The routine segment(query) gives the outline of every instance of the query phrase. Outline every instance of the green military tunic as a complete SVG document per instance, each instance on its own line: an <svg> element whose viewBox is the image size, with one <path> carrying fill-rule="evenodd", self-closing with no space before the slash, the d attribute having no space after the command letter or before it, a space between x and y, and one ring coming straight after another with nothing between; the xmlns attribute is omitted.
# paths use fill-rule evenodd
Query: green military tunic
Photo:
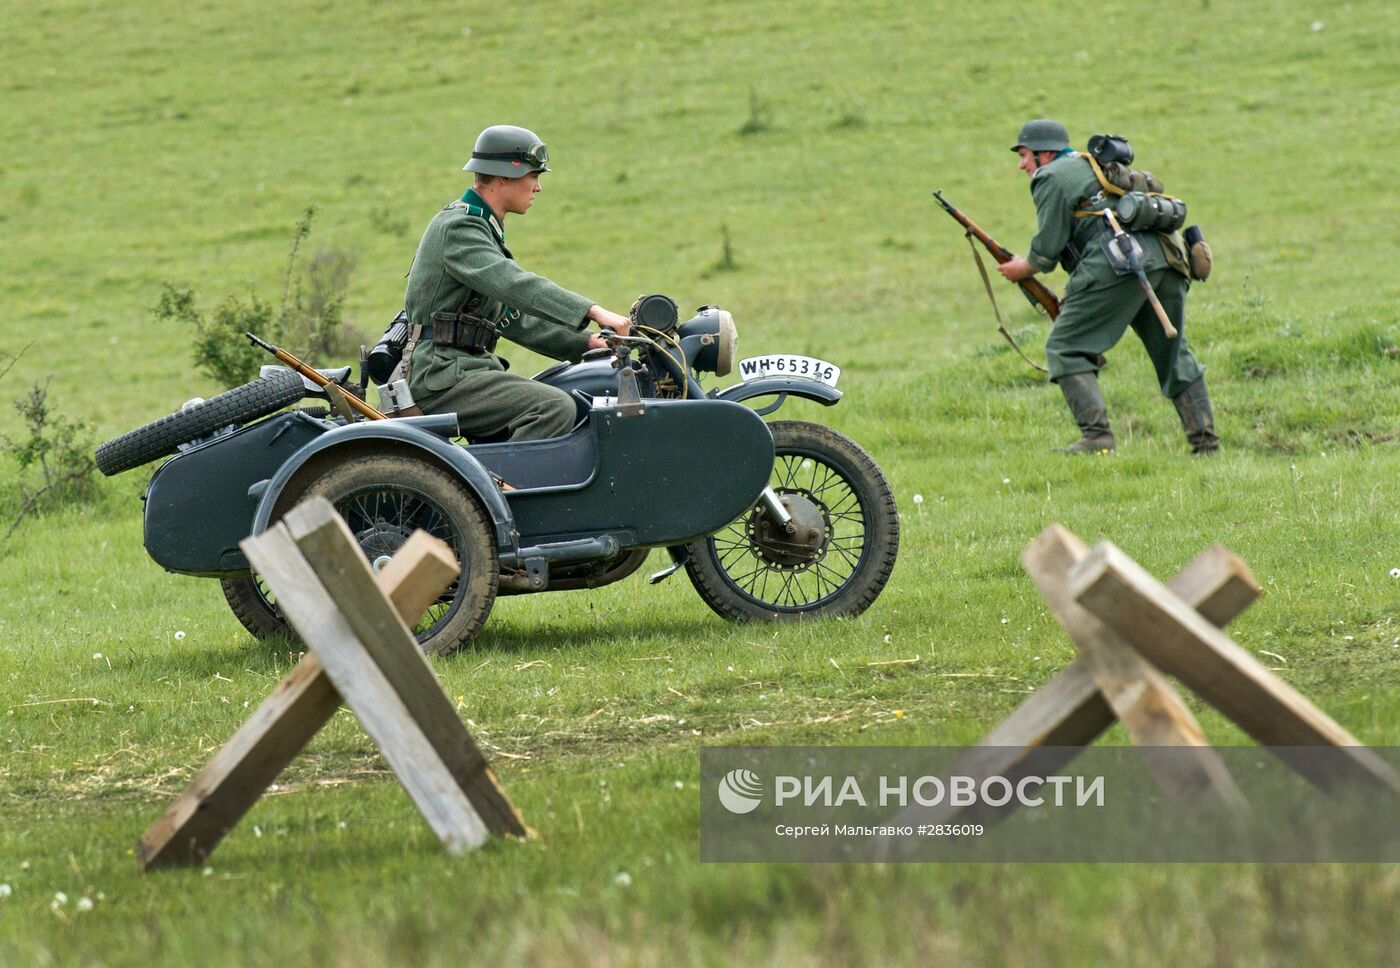
<svg viewBox="0 0 1400 968"><path fill-rule="evenodd" d="M1026 259L1041 273L1055 269L1066 246L1072 242L1081 255L1064 291L1060 313L1046 342L1047 362L1052 382L1074 373L1097 371L1095 357L1111 349L1130 325L1143 343L1152 362L1163 394L1175 398L1204 373L1188 346L1184 332L1185 301L1190 279L1168 266L1160 237L1154 233L1134 233L1143 248L1144 265L1153 290L1180 335L1168 340L1135 275L1116 276L1101 246L1108 229L1101 216L1076 218L1075 213L1089 206L1101 210L1104 202L1088 203L1100 193L1100 185L1087 158L1068 152L1037 170L1031 180L1031 191L1036 205L1038 228Z"/></svg>
<svg viewBox="0 0 1400 968"><path fill-rule="evenodd" d="M577 360L588 347L587 314L594 301L519 268L505 244L503 228L495 213L473 189L446 207L431 220L421 240L409 275L405 304L411 324L431 327L434 313L465 311L495 324L504 337L552 358ZM495 353L472 352L422 339L411 356L410 390L424 413L457 412L463 434L474 437L505 432L513 439L532 439L565 434L574 424L575 404L565 392L506 372L506 365Z"/></svg>

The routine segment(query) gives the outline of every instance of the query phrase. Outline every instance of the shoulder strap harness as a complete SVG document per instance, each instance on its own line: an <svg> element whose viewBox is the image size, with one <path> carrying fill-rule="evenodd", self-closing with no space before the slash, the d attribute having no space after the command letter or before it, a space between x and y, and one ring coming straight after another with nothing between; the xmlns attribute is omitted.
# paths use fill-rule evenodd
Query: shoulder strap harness
<svg viewBox="0 0 1400 968"><path fill-rule="evenodd" d="M1093 202L1107 195L1121 197L1133 190L1131 180L1127 189L1110 180L1097 160L1089 153L1076 153L1078 157L1084 158L1090 165L1102 190L1096 199L1085 199L1089 204L1082 206L1075 211L1075 218L1088 218L1099 217L1103 210L1092 208ZM1142 176L1144 184L1143 195L1171 197L1164 193L1160 181L1149 172L1135 172L1130 169L1130 174L1138 174Z"/></svg>

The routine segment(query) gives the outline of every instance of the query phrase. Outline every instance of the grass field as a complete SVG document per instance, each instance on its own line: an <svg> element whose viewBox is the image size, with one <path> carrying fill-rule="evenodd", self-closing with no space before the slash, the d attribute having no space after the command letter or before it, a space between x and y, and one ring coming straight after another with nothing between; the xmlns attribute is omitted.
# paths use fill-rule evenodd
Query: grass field
<svg viewBox="0 0 1400 968"><path fill-rule="evenodd" d="M606 589L501 600L474 650L432 662L539 839L445 856L350 714L341 713L200 871L138 876L131 849L140 833L296 660L286 644L253 641L236 623L213 582L164 574L141 548L141 470L104 481L97 499L25 519L0 551L0 886L0 964L457 964L467 958L536 964L895 963L1022 965L1103 963L1384 964L1400 949L1400 874L1391 866L723 866L698 863L700 744L959 744L973 742L1074 655L1017 559L1048 522L1115 543L1163 577L1218 540L1248 560L1267 594L1230 629L1365 743L1400 744L1397 510L1400 284L1389 268L1400 212L1389 160L1400 147L1400 8L1382 1L997 4L737 1L691 6L577 0L490 11L451 3L23 2L11 5L0 45L1 352L27 350L0 383L4 405L43 380L58 411L90 421L94 444L220 389L190 367L189 332L149 317L164 282L195 288L204 308L229 294L276 297L294 224L309 203L319 207L310 243L355 257L346 313L370 337L394 314L421 225L465 184L459 169L480 126L509 120L542 133L556 169L531 214L506 226L521 263L620 312L642 291L726 306L739 319L742 355L793 349L841 363L846 398L833 410L792 403L782 416L824 421L864 444L889 476L901 508L902 554L885 595L859 620L784 628L726 626L679 577L653 588L637 577ZM1188 333L1208 372L1225 453L1195 462L1139 348L1125 341L1102 376L1121 447L1114 459L1065 460L1048 452L1074 435L1058 395L1001 344L960 232L928 198L937 187L1014 250L1025 251L1034 211L1008 146L1022 120L1058 116L1080 143L1093 131L1123 132L1203 226L1217 253L1216 275L1191 293ZM998 291L1013 330L1037 354L1046 326L1009 288ZM0 527L9 527L29 475L0 460ZM1194 708L1217 743L1244 739L1210 708ZM727 232L735 266L718 268Z"/></svg>

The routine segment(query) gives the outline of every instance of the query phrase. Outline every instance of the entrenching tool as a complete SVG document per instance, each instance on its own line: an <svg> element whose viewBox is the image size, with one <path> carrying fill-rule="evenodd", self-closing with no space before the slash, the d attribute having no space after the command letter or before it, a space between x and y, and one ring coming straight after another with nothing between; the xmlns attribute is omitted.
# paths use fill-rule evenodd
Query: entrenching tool
<svg viewBox="0 0 1400 968"><path fill-rule="evenodd" d="M1120 273L1131 271L1136 275L1145 294L1160 322L1168 338L1175 338L1178 334L1157 297L1142 265L1142 247L1132 235L1122 229L1111 209L1105 209L1103 213L1112 234L1103 244L1111 266Z"/></svg>

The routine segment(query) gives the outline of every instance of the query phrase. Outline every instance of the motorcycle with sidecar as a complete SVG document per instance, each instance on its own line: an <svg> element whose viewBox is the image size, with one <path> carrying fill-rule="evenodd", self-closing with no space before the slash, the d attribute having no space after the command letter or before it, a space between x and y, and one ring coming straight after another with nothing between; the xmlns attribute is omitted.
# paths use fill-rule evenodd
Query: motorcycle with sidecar
<svg viewBox="0 0 1400 968"><path fill-rule="evenodd" d="M173 453L155 472L144 494L144 546L155 561L171 572L217 578L238 621L255 636L292 635L268 586L251 570L238 542L265 529L298 502L315 494L327 498L343 517L376 572L420 528L449 544L462 568L458 578L413 626L419 642L430 653L460 649L481 630L498 595L601 587L634 574L653 549L666 548L671 563L649 579L656 584L683 568L700 597L719 615L737 621L859 615L878 597L896 564L900 525L892 492L880 468L858 444L825 426L803 421L764 421L791 396L834 406L841 398L838 366L811 357L780 353L738 361L741 382L705 392L703 374L726 375L735 364L737 333L730 313L708 306L683 323L669 298L649 295L633 306L631 333L575 363L558 363L533 377L573 395L579 420L567 436L531 441L461 440L455 414L363 419L344 405L351 368L317 371L333 386L319 387L292 369L268 365L259 378L116 438L97 448L98 467L109 476ZM309 396L326 399L332 407L292 408Z"/></svg>

